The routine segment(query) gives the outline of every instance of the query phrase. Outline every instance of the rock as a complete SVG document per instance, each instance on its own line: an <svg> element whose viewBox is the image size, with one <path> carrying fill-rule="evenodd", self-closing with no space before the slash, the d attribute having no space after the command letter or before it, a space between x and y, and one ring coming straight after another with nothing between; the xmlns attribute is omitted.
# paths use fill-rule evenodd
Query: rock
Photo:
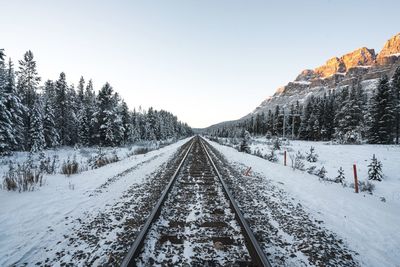
<svg viewBox="0 0 400 267"><path fill-rule="evenodd" d="M392 61L397 61L400 56L400 33L398 33L388 40L385 44L383 48L379 53L377 57L377 63L382 65L387 64L391 64L394 62Z"/></svg>
<svg viewBox="0 0 400 267"><path fill-rule="evenodd" d="M365 47L362 47L341 57L341 59L343 62L346 68L346 70L348 70L355 67L362 66L370 66L374 64L376 57L374 49L369 49Z"/></svg>
<svg viewBox="0 0 400 267"><path fill-rule="evenodd" d="M337 57L333 57L327 61L325 65L319 67L314 70L316 74L320 77L328 77L336 73L342 73L346 71L346 69L345 65L342 60Z"/></svg>
<svg viewBox="0 0 400 267"><path fill-rule="evenodd" d="M308 81L317 77L316 73L313 71L315 70L307 69L305 70L304 70L299 74L295 80L296 81Z"/></svg>

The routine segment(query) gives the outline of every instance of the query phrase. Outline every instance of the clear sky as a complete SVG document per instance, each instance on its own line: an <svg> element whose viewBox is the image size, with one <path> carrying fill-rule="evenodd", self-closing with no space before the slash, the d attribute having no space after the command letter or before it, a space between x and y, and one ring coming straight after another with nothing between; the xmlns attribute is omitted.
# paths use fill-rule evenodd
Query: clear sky
<svg viewBox="0 0 400 267"><path fill-rule="evenodd" d="M380 50L387 39L400 31L400 1L336 0L270 1L242 0L147 0L139 1L61 0L9 1L0 0L0 47L15 61L20 60L27 49L32 50L37 61L39 72L43 79L57 79L61 70L66 73L68 81L76 85L81 75L87 79L92 78L97 90L107 81L121 94L131 108L141 105L146 108L151 106L170 111L193 127L203 127L226 120L238 119L250 112L279 87L294 79L301 70L321 65L330 57L343 54L362 46Z"/></svg>

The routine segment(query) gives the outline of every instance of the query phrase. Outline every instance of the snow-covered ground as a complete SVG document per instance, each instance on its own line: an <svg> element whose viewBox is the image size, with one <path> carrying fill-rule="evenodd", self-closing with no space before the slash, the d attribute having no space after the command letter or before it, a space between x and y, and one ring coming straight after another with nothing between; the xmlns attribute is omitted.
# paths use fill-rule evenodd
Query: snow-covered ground
<svg viewBox="0 0 400 267"><path fill-rule="evenodd" d="M400 266L400 212L400 165L400 146L362 145L328 145L321 142L308 142L294 141L285 149L291 148L291 153L296 153L298 149L303 153L307 152L311 146L315 147L315 151L319 156L316 166L325 166L328 172L327 177L336 177L338 167L343 167L348 184L352 182L352 164L356 162L360 180L366 180L367 168L373 153L383 164L384 180L380 182L373 182L377 187L372 195L365 193L355 194L353 189L334 183L321 182L317 177L304 171L292 170L288 156L288 166L283 166L283 155L278 155L279 160L276 164L258 157L240 152L230 147L211 142L233 165L239 164L251 167L253 171L265 177L265 182L270 181L290 194L294 203L299 203L316 219L323 221L325 227L339 235L348 245L351 249L359 253L358 259L363 266ZM251 144L252 151L258 149L263 153L269 153L268 145L261 138ZM381 195L386 198L386 203L380 200ZM268 192L260 192L260 194L268 194Z"/></svg>
<svg viewBox="0 0 400 267"><path fill-rule="evenodd" d="M69 177L59 174L45 176L46 184L34 191L21 193L4 190L0 190L0 266L7 266L16 262L27 262L33 265L38 259L47 259L46 251L60 243L58 238L69 235L73 228L69 223L84 220L92 214L99 213L107 209L115 203L129 186L143 182L145 176L152 173L170 158L187 139L145 154L129 156L118 162L110 164L100 168L83 172ZM78 155L87 155L91 153L77 153L73 151L64 150L60 157L61 161L69 156ZM128 153L128 149L120 149L116 151L121 158Z"/></svg>
<svg viewBox="0 0 400 267"><path fill-rule="evenodd" d="M150 150L156 149L158 147L163 144L159 142L141 142L143 143L121 147L105 147L101 148L91 147L79 147L75 148L69 147L64 147L53 149L44 150L43 154L46 159L48 158L52 161L56 157L56 172L60 172L62 164L68 160L76 160L81 168L87 169L90 168L89 164L89 160L97 156L100 151L107 157L117 156L119 160L124 159L134 154L137 149L146 148ZM12 155L0 157L0 177L2 178L9 169L10 163L14 165L21 164L27 161L30 155L30 152L14 152ZM34 164L38 165L39 154L37 153L32 155ZM172 142L172 140L170 140L165 143Z"/></svg>
<svg viewBox="0 0 400 267"><path fill-rule="evenodd" d="M304 159L305 167L316 166L316 169L325 168L327 172L326 177L333 179L338 175L338 169L342 166L345 176L345 180L348 185L354 183L353 164L357 165L357 173L359 181L368 181L368 166L371 162L371 159L374 153L378 160L382 162L384 168L382 168L384 177L382 182L372 182L375 186L373 193L377 198L384 197L387 202L394 202L400 205L400 176L399 174L400 168L399 164L400 160L400 145L344 145L332 144L328 142L296 141L289 141L289 144L283 144L280 151L276 151L278 159L278 164L283 164L283 151L287 149L287 166L291 165L290 155L294 155L299 151L305 156L313 146L318 157L317 162L310 163ZM263 154L271 152L271 145L268 145L265 138L256 138L250 146L253 152L259 149ZM351 187L346 189L352 191Z"/></svg>

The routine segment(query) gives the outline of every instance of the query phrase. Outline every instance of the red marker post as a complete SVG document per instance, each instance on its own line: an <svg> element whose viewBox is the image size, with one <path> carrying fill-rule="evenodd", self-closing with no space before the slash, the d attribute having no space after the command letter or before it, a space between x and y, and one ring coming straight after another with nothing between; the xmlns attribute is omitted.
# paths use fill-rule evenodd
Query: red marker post
<svg viewBox="0 0 400 267"><path fill-rule="evenodd" d="M287 153L288 152L284 151L284 166L286 166L287 158Z"/></svg>
<svg viewBox="0 0 400 267"><path fill-rule="evenodd" d="M356 164L353 164L354 179L355 189L355 193L359 193L358 183L358 179L357 174Z"/></svg>

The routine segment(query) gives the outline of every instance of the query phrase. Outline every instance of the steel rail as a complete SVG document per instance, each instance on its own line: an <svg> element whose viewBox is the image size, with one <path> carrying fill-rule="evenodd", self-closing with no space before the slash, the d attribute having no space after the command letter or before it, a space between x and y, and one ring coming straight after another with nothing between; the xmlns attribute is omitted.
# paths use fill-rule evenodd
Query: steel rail
<svg viewBox="0 0 400 267"><path fill-rule="evenodd" d="M165 201L175 182L176 178L192 147L195 141L195 137L190 140L191 143L184 156L177 168L166 188L163 192L161 196L153 209L145 224L142 228L135 240L124 259L120 266L125 267L136 266L135 259L140 253L144 243L147 234L151 226L159 216L161 211L161 208Z"/></svg>
<svg viewBox="0 0 400 267"><path fill-rule="evenodd" d="M250 255L255 262L254 262L257 266L268 267L272 267L265 255L248 224L240 210L222 177L218 170L207 149L203 142L207 142L202 138L200 138L200 142L219 179L223 187L225 195L227 196L231 207L234 210L236 218L240 225L244 234L245 242Z"/></svg>

